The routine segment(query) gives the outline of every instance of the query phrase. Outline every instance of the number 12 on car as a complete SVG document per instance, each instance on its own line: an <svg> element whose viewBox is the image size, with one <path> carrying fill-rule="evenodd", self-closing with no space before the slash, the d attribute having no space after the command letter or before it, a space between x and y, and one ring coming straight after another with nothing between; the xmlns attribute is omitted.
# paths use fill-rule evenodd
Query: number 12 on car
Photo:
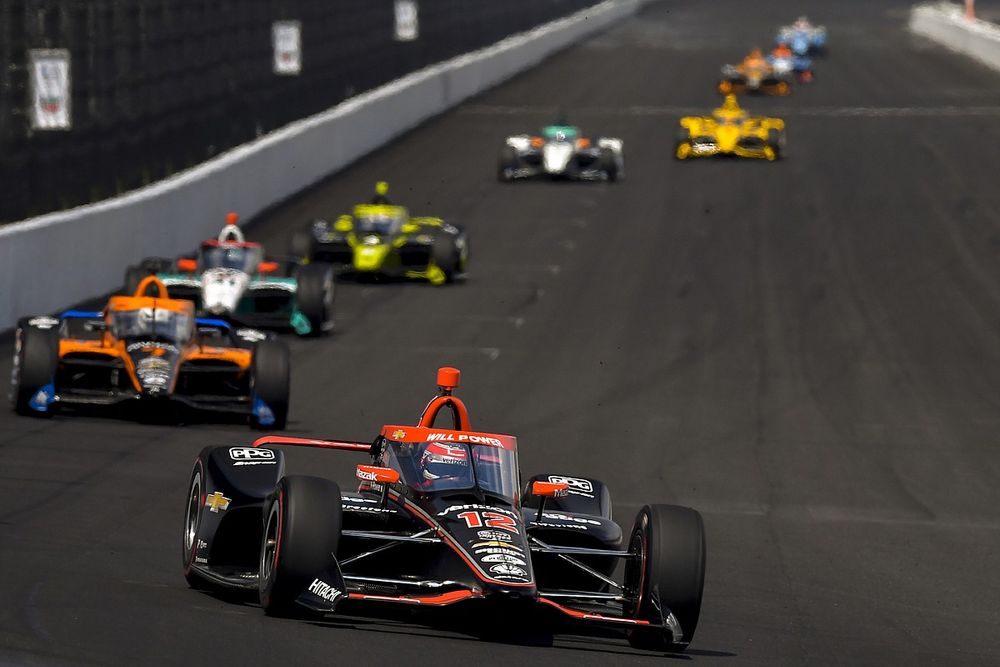
<svg viewBox="0 0 1000 667"><path fill-rule="evenodd" d="M481 512L475 511L466 511L457 515L457 517L464 520L470 529L481 528L485 525L487 527L501 529L517 534L518 530L515 522L513 518L495 512L485 511Z"/></svg>

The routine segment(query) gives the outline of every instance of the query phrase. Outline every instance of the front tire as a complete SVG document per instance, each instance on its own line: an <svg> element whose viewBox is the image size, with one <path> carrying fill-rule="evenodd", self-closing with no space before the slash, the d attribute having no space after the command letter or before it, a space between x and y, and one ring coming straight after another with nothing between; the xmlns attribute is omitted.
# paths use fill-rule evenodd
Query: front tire
<svg viewBox="0 0 1000 667"><path fill-rule="evenodd" d="M511 182L515 179L513 174L519 164L519 157L516 149L510 146L505 146L501 151L498 161L498 180L501 182Z"/></svg>
<svg viewBox="0 0 1000 667"><path fill-rule="evenodd" d="M299 311L308 319L311 328L309 336L318 336L333 329L333 308L335 291L333 270L332 266L322 263L312 263L301 266L296 273L297 287L296 305Z"/></svg>
<svg viewBox="0 0 1000 667"><path fill-rule="evenodd" d="M629 550L637 554L638 558L630 559L626 567L625 582L631 596L625 606L625 613L630 617L657 623L665 621L664 612L670 611L677 620L683 635L681 641L677 642L669 628L635 628L628 633L629 643L634 647L646 650L675 652L684 650L694 636L700 614L705 572L705 541L703 520L698 512L690 508L668 505L647 505L638 513L631 535Z"/></svg>
<svg viewBox="0 0 1000 667"><path fill-rule="evenodd" d="M58 364L59 331L57 324L47 329L37 328L28 324L28 319L23 319L18 324L15 342L14 367L11 378L12 382L10 398L15 412L21 415L48 417L52 415L53 405L49 405L46 411L35 410L31 406L31 402L39 390L51 385L54 393L54 385Z"/></svg>
<svg viewBox="0 0 1000 667"><path fill-rule="evenodd" d="M432 250L432 263L443 271L446 283L454 282L458 276L463 275L467 269L468 257L468 240L463 233L455 235L443 233L439 233L434 239Z"/></svg>
<svg viewBox="0 0 1000 667"><path fill-rule="evenodd" d="M205 473L205 468L202 456L199 456L192 471L187 500L182 538L182 563L184 577L190 587L199 590L211 590L215 588L199 576L193 569L197 552L206 484Z"/></svg>
<svg viewBox="0 0 1000 667"><path fill-rule="evenodd" d="M285 344L276 340L267 340L257 344L254 351L251 367L252 386L251 399L256 405L258 401L263 401L271 413L269 418L253 409L250 416L250 427L256 429L282 430L286 427L290 389L290 367L289 350Z"/></svg>
<svg viewBox="0 0 1000 667"><path fill-rule="evenodd" d="M614 182L618 181L621 175L619 171L619 166L617 157L614 151L605 147L600 154L600 162L602 170L607 174L607 181Z"/></svg>
<svg viewBox="0 0 1000 667"><path fill-rule="evenodd" d="M337 484L329 480L308 476L287 476L280 480L264 515L264 533L260 555L259 586L260 603L266 614L273 616L294 616L306 611L294 602L312 580L327 570L338 549L341 530L341 494Z"/></svg>

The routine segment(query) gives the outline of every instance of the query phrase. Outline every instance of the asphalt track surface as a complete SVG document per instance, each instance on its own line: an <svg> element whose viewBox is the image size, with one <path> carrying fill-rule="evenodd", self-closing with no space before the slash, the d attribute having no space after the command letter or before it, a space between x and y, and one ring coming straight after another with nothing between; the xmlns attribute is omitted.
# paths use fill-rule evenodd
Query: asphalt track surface
<svg viewBox="0 0 1000 667"><path fill-rule="evenodd" d="M218 599L186 588L178 559L182 507L191 461L205 444L245 444L252 435L238 424L167 426L84 416L41 421L0 414L0 663L21 665L106 664L174 665L269 664L650 664L667 659L724 665L1000 664L1000 190L996 186L996 147L1000 138L1000 77L904 32L906 3L847 0L812 12L831 29L831 55L817 64L818 82L788 98L746 100L752 110L782 112L788 124L789 158L777 164L722 161L675 163L669 155L678 113L716 105L713 83L721 63L732 60L803 10L798 2L670 2L657 2L635 18L431 122L256 222L252 234L279 248L308 217L343 211L385 177L396 200L468 225L474 248L469 282L442 290L420 285L345 285L338 294L339 331L322 341L291 340L295 365L290 433L370 439L383 422L412 421L430 394L438 365L460 366L475 427L519 435L523 470L595 475L609 482L624 526L646 502L688 504L706 516L709 561L701 625L687 655L666 657L632 651L623 640L579 635L486 640L427 618L339 619L320 624L268 619L252 604ZM561 107L589 130L624 137L629 178L621 184L496 183L493 162L502 136L542 125ZM351 479L352 455L291 453L290 470ZM10 371L6 344L0 374Z"/></svg>

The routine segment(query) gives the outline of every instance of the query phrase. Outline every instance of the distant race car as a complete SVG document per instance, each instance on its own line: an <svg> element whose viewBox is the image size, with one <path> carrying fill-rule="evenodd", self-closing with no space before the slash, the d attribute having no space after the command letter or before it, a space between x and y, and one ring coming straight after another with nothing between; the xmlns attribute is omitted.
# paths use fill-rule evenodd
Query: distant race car
<svg viewBox="0 0 1000 667"><path fill-rule="evenodd" d="M721 70L723 76L718 85L719 92L723 94L740 93L758 93L783 96L790 94L791 90L790 81L790 72L777 70L764 56L760 49L755 49L738 65L724 65Z"/></svg>
<svg viewBox="0 0 1000 667"><path fill-rule="evenodd" d="M727 95L722 106L714 109L711 116L689 116L681 118L675 145L675 157L679 160L720 155L765 159L771 161L780 159L785 149L785 125L782 119L750 115L740 107L735 95Z"/></svg>
<svg viewBox="0 0 1000 667"><path fill-rule="evenodd" d="M308 267L317 262L332 264L341 275L374 276L404 279L426 280L433 285L443 285L465 277L469 259L469 241L467 233L463 228L436 217L410 217L407 208L389 203L387 184L379 182L373 203L356 205L351 214L340 215L336 220L316 219L305 229L298 231L292 238L292 254Z"/></svg>
<svg viewBox="0 0 1000 667"><path fill-rule="evenodd" d="M812 67L812 59L806 56L796 55L785 43L779 43L767 57L767 61L771 64L776 74L784 76L791 74L797 83L808 83L814 80L815 76Z"/></svg>
<svg viewBox="0 0 1000 667"><path fill-rule="evenodd" d="M814 26L807 17L801 16L792 24L779 28L775 42L787 44L795 54L800 56L825 54L827 46L827 32L825 26Z"/></svg>
<svg viewBox="0 0 1000 667"><path fill-rule="evenodd" d="M246 414L252 427L283 429L287 418L290 370L288 347L258 330L235 330L222 320L196 319L192 302L169 298L167 289L159 279L149 275L138 285L133 296L112 296L102 312L67 311L55 317L41 316L21 319L16 327L11 392L12 407L21 415L48 416L61 406L141 406L158 410L170 401L199 410ZM156 296L147 295L148 289L156 289Z"/></svg>
<svg viewBox="0 0 1000 667"><path fill-rule="evenodd" d="M216 239L204 241L195 256L177 259L149 258L125 271L125 292L131 295L140 281L149 274L155 274L168 288L172 297L193 301L198 312L256 328L291 329L298 334L316 336L333 329L334 276L333 267L322 263L300 266L294 264L286 271L284 263L265 261L263 249L258 243L246 242L242 231L236 224L238 217L230 212L226 225Z"/></svg>
<svg viewBox="0 0 1000 667"><path fill-rule="evenodd" d="M535 474L521 490L515 436L473 431L465 404L451 394L459 383L459 370L444 367L438 371L439 394L427 405L416 426L385 425L371 443L264 436L248 447L205 447L196 459L189 483L182 543L184 575L193 587L256 591L266 615L333 614L373 602L435 607L460 603L486 605L511 611L511 623L533 608L581 624L624 629L632 646L659 651L682 651L693 638L700 615L705 567L705 538L701 515L691 508L668 505L644 505L627 535L613 519L610 490L598 479L562 474ZM356 467L357 491L342 491L335 482L312 476L286 475L281 444L351 451L371 459ZM453 429L433 425L443 408L451 412Z"/></svg>
<svg viewBox="0 0 1000 667"><path fill-rule="evenodd" d="M545 126L538 135L516 135L507 137L499 157L498 179L505 182L534 177L563 178L579 180L604 180L614 182L625 177L622 139L609 137L587 138L578 127L565 124Z"/></svg>

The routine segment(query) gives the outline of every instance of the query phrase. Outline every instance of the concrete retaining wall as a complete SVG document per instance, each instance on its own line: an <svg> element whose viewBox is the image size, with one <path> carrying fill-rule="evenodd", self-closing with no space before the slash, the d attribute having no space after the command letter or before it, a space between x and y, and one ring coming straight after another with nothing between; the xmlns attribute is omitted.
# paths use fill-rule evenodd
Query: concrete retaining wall
<svg viewBox="0 0 1000 667"><path fill-rule="evenodd" d="M911 9L909 24L910 30L917 34L927 37L951 50L971 57L992 68L1000 70L1000 26L986 21L975 19L970 21L965 18L962 6L946 2L917 5Z"/></svg>
<svg viewBox="0 0 1000 667"><path fill-rule="evenodd" d="M126 266L146 256L174 256L194 247L200 240L216 233L228 210L237 210L246 220L341 168L430 117L437 114L535 64L551 54L635 12L647 0L607 0L588 9L477 51L430 67L345 102L321 114L297 122L174 177L115 199L0 227L0 330L11 327L20 316L52 312L119 287Z"/></svg>

